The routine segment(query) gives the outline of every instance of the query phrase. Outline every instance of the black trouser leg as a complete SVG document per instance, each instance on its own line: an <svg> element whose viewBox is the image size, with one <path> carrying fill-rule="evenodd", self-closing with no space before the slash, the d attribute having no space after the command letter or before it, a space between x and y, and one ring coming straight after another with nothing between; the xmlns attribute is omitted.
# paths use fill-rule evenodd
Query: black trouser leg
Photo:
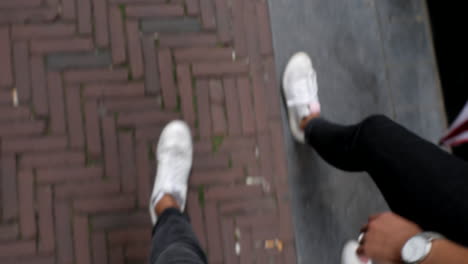
<svg viewBox="0 0 468 264"><path fill-rule="evenodd" d="M394 212L419 224L423 229L440 232L449 238L461 244L468 245L468 189L468 163L445 152L436 146L426 141L384 116L371 116L359 124L351 126L340 126L319 118L312 120L307 126L305 132L308 143L315 148L321 157L331 164L340 169L350 171L367 171L371 176Z"/></svg>
<svg viewBox="0 0 468 264"><path fill-rule="evenodd" d="M150 259L150 264L178 264L182 263L187 264L206 264L207 262L206 257L192 229L187 217L178 210L173 208L165 210L160 216L156 225L153 230L152 245Z"/></svg>

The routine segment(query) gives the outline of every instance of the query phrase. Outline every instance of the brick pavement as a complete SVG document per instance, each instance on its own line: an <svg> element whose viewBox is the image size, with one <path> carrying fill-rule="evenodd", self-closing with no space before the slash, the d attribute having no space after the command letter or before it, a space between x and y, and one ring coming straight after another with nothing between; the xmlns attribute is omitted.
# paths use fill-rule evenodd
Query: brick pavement
<svg viewBox="0 0 468 264"><path fill-rule="evenodd" d="M151 227L147 207L155 169L153 149L163 125L174 118L182 118L191 125L195 139L195 159L189 194L188 211L195 229L212 263L296 263L281 124L270 27L266 0L16 0L0 2L0 184L0 263L145 263L148 253Z"/></svg>

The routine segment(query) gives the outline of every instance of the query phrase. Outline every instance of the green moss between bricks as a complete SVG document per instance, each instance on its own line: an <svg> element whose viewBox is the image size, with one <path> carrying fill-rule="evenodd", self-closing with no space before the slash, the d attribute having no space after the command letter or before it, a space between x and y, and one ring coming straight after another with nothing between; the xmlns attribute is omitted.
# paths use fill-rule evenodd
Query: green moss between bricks
<svg viewBox="0 0 468 264"><path fill-rule="evenodd" d="M121 15L122 18L125 22L126 18L126 9L124 4L120 4L118 5Z"/></svg>
<svg viewBox="0 0 468 264"><path fill-rule="evenodd" d="M212 139L212 150L213 152L217 152L222 144L224 140L224 136L213 136Z"/></svg>
<svg viewBox="0 0 468 264"><path fill-rule="evenodd" d="M201 208L203 209L205 206L205 189L204 185L200 185L198 188L198 200Z"/></svg>

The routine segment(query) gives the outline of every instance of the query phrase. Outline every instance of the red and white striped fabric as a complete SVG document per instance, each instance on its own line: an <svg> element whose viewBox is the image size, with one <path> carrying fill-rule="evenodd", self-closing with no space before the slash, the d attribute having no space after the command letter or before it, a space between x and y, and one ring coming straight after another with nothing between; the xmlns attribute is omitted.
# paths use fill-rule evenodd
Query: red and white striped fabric
<svg viewBox="0 0 468 264"><path fill-rule="evenodd" d="M440 144L452 147L458 146L465 143L468 143L468 101L462 111L450 127L448 131L445 136L441 139Z"/></svg>

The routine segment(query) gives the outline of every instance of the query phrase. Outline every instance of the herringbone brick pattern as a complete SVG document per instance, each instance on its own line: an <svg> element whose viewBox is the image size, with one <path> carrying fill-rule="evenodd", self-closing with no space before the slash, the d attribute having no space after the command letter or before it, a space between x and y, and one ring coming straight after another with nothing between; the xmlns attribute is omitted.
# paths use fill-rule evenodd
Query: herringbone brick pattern
<svg viewBox="0 0 468 264"><path fill-rule="evenodd" d="M264 0L4 0L0 4L0 132L1 160L0 263L78 263L145 263L148 255L151 228L147 206L155 170L153 149L163 126L172 119L181 118L191 125L195 139L195 159L189 194L188 211L195 229L212 263L296 263L279 107L278 86L275 80L273 53L267 4Z"/></svg>

